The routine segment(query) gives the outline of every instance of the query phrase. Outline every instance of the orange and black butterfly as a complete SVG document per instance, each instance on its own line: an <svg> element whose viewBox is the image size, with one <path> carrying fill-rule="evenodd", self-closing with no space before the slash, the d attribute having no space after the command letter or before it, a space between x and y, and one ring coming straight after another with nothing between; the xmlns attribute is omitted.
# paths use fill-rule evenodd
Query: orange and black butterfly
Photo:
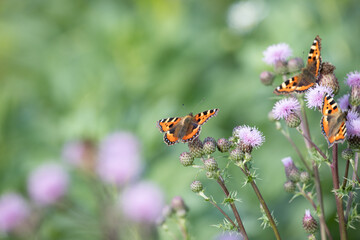
<svg viewBox="0 0 360 240"><path fill-rule="evenodd" d="M193 141L195 139L200 135L201 127L207 120L216 115L219 109L212 109L196 114L194 117L192 113L183 117L173 117L160 120L156 123L161 132L165 132L164 138L164 142L168 145L172 145L180 141L184 143Z"/></svg>
<svg viewBox="0 0 360 240"><path fill-rule="evenodd" d="M315 85L318 79L320 71L321 65L321 57L320 53L321 47L321 40L319 36L316 36L315 40L314 40L309 53L306 67L302 69L300 74L288 79L275 89L274 93L278 95L281 94L286 94L295 92L299 93L303 92L307 90Z"/></svg>
<svg viewBox="0 0 360 240"><path fill-rule="evenodd" d="M329 148L335 143L342 142L345 140L347 131L346 124L346 113L341 111L337 104L331 96L326 93L323 100L322 113L323 117L321 119L321 123L322 132L328 142Z"/></svg>

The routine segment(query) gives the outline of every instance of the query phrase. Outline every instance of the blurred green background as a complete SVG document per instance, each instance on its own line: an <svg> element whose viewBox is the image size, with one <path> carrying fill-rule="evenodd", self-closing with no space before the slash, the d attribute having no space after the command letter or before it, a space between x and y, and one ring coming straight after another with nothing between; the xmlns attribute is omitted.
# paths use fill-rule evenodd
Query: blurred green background
<svg viewBox="0 0 360 240"><path fill-rule="evenodd" d="M161 0L115 1L56 0L40 1L2 0L0 7L0 193L9 190L26 191L26 176L33 167L48 159L59 159L63 144L74 139L88 138L98 140L117 130L133 131L142 141L143 157L146 164L143 176L158 183L164 190L168 201L174 196L181 195L189 207L190 232L194 239L209 239L220 231L210 225L219 224L222 216L211 206L190 191L189 186L198 172L191 168L184 168L178 161L179 154L188 148L183 144L167 147L162 140L163 136L156 127L156 121L163 118L187 115L190 111L195 113L214 108L220 108L218 116L210 120L203 128L200 139L210 136L217 138L230 136L234 126L245 124L258 127L266 137L266 143L253 153L253 165L259 175L258 185L275 216L283 239L305 239L306 235L301 226L304 209L312 207L303 199L299 198L288 204L291 196L283 191L285 176L281 159L290 155L301 166L295 153L288 143L268 120L267 116L275 101L272 87L264 87L259 80L260 71L272 69L262 61L262 53L269 45L284 42L288 43L293 50L294 55L305 59L314 37L319 34L322 39L322 59L336 65L336 73L341 85L341 95L349 90L343 84L344 77L349 71L360 70L360 27L360 6L358 1L313 1L309 0L296 2L281 0L259 2L258 23L243 31L229 27L228 12L234 1ZM234 167L230 172L232 177L228 183L231 189L236 189L242 202L237 204L250 239L273 239L272 229L261 230L259 204L249 186L243 187L244 175ZM331 230L336 237L339 228L334 220L336 210L332 190L330 170L325 164L321 168L325 200L326 215ZM320 113L310 110L309 115L313 139L327 149L326 143L319 126ZM218 187L201 173L197 178L202 180L208 193L212 193L219 203L223 197ZM294 130L293 135L300 148L305 152L303 141ZM46 223L56 229L56 220L51 219ZM221 156L218 160L223 167L227 159ZM343 174L344 163L340 162L340 175ZM349 234L354 238L356 231L350 230ZM161 239L167 239L167 235L161 232ZM274 87L282 80L276 79Z"/></svg>

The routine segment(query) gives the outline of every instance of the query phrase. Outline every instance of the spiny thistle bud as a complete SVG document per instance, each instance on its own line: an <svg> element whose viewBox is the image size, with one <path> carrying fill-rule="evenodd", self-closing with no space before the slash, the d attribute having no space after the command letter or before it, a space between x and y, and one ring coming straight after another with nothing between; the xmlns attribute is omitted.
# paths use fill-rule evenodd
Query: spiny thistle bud
<svg viewBox="0 0 360 240"><path fill-rule="evenodd" d="M301 120L297 113L293 112L294 113L290 113L287 117L286 115L285 121L288 127L293 128L295 128L299 126L301 122Z"/></svg>
<svg viewBox="0 0 360 240"><path fill-rule="evenodd" d="M335 67L335 66L328 62L324 62L322 65L322 66L319 78L319 85L327 87L329 87L332 91L335 96L338 93L339 89L339 84L337 79L334 73Z"/></svg>
<svg viewBox="0 0 360 240"><path fill-rule="evenodd" d="M318 229L318 224L317 222L310 213L310 210L305 210L305 214L303 218L303 227L306 232L311 234L316 232Z"/></svg>
<svg viewBox="0 0 360 240"><path fill-rule="evenodd" d="M290 181L297 182L300 180L300 175L299 171L293 162L291 157L287 157L287 158L282 159L282 163L284 164L286 176Z"/></svg>
<svg viewBox="0 0 360 240"><path fill-rule="evenodd" d="M216 150L216 143L215 143L211 141L206 141L208 142L204 142L204 144L203 148L204 154L209 154L207 155L214 153Z"/></svg>
<svg viewBox="0 0 360 240"><path fill-rule="evenodd" d="M203 190L203 186L201 182L197 180L196 180L192 182L190 186L190 187L193 192L197 193Z"/></svg>
<svg viewBox="0 0 360 240"><path fill-rule="evenodd" d="M193 156L188 152L185 152L181 153L179 158L182 165L185 166L191 166L193 164L194 160Z"/></svg>
<svg viewBox="0 0 360 240"><path fill-rule="evenodd" d="M350 136L348 139L348 143L350 148L353 149L359 150L360 148L360 137L356 136Z"/></svg>
<svg viewBox="0 0 360 240"><path fill-rule="evenodd" d="M300 182L305 183L309 182L310 178L310 176L308 172L304 171L300 173Z"/></svg>
<svg viewBox="0 0 360 240"><path fill-rule="evenodd" d="M304 67L304 63L302 58L296 57L291 59L290 59L287 64L288 70L291 74L291 72L295 72L298 71Z"/></svg>
<svg viewBox="0 0 360 240"><path fill-rule="evenodd" d="M276 74L283 74L288 72L287 63L288 62L284 61L278 60L280 61L276 61L274 65L274 70Z"/></svg>
<svg viewBox="0 0 360 240"><path fill-rule="evenodd" d="M295 183L292 182L292 181L288 181L284 183L284 190L289 193L294 193L295 191Z"/></svg>
<svg viewBox="0 0 360 240"><path fill-rule="evenodd" d="M352 149L348 148L342 151L342 158L346 159L344 160L349 160L353 158L354 156L354 151Z"/></svg>
<svg viewBox="0 0 360 240"><path fill-rule="evenodd" d="M179 196L176 196L172 199L171 204L172 209L174 209L177 215L177 216L181 217L185 217L186 213L187 213L188 209L184 202L183 198Z"/></svg>
<svg viewBox="0 0 360 240"><path fill-rule="evenodd" d="M247 152L245 152L244 157L244 161L246 162L250 162L252 158L252 157L251 153Z"/></svg>
<svg viewBox="0 0 360 240"><path fill-rule="evenodd" d="M217 146L220 152L226 152L230 149L231 145L231 144L228 140L224 138L220 138L219 140L218 138L217 145Z"/></svg>
<svg viewBox="0 0 360 240"><path fill-rule="evenodd" d="M270 85L272 85L273 81L275 77L275 76L272 72L266 71L265 71L260 74L260 80L262 83L263 84L267 86Z"/></svg>
<svg viewBox="0 0 360 240"><path fill-rule="evenodd" d="M229 159L236 162L239 161L241 161L244 157L244 153L240 150L241 149L237 147L237 148L234 149L230 152Z"/></svg>
<svg viewBox="0 0 360 240"><path fill-rule="evenodd" d="M352 88L351 86L350 102L351 105L354 106L359 106L360 104L360 86L353 86Z"/></svg>
<svg viewBox="0 0 360 240"><path fill-rule="evenodd" d="M308 240L316 240L316 238L314 234L310 234L308 237Z"/></svg>
<svg viewBox="0 0 360 240"><path fill-rule="evenodd" d="M188 145L191 155L195 158L200 158L203 154L203 143L197 138L191 142L188 143Z"/></svg>
<svg viewBox="0 0 360 240"><path fill-rule="evenodd" d="M212 137L206 137L203 142L205 144L207 142L214 142L212 143L216 144L216 140Z"/></svg>
<svg viewBox="0 0 360 240"><path fill-rule="evenodd" d="M210 158L206 160L205 159L204 166L205 164L205 169L208 171L216 171L218 169L218 165L214 158Z"/></svg>

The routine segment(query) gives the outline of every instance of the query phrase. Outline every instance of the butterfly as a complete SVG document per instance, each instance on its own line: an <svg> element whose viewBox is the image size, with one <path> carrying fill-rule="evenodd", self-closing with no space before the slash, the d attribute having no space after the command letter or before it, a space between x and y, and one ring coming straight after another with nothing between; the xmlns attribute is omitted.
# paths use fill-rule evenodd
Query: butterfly
<svg viewBox="0 0 360 240"><path fill-rule="evenodd" d="M322 113L323 117L322 117L320 122L323 134L328 142L329 148L335 143L342 142L345 140L347 128L346 127L346 113L341 111L337 104L331 96L326 93L323 100Z"/></svg>
<svg viewBox="0 0 360 240"><path fill-rule="evenodd" d="M164 138L164 142L168 145L172 145L180 141L184 143L193 141L195 139L200 135L201 127L207 120L216 115L219 109L212 109L196 114L195 116L191 113L183 117L174 117L163 119L157 121L157 125L161 132L165 132Z"/></svg>
<svg viewBox="0 0 360 240"><path fill-rule="evenodd" d="M320 54L321 46L321 40L319 36L316 36L310 49L309 53L306 67L301 70L301 73L289 79L284 82L274 90L274 93L278 95L281 94L286 94L294 92L300 93L305 91L314 86L318 79L320 71L321 65L321 58Z"/></svg>

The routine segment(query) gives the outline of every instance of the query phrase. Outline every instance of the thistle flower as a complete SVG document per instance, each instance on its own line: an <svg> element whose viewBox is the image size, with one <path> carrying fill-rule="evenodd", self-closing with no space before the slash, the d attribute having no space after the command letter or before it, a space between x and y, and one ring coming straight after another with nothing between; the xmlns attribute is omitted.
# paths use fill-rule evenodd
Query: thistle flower
<svg viewBox="0 0 360 240"><path fill-rule="evenodd" d="M348 123L347 126L347 132L350 137L351 137L355 136L360 137L360 118L356 118L358 119L354 119L347 122Z"/></svg>
<svg viewBox="0 0 360 240"><path fill-rule="evenodd" d="M292 50L287 43L280 43L278 44L272 45L267 48L263 53L264 56L263 61L269 65L273 65L277 62L279 61L283 62L287 60L286 59L292 55Z"/></svg>
<svg viewBox="0 0 360 240"><path fill-rule="evenodd" d="M303 227L306 232L311 234L316 232L318 229L318 224L316 220L313 217L310 212L311 211L307 209L306 211L305 209L305 214L303 218Z"/></svg>
<svg viewBox="0 0 360 240"><path fill-rule="evenodd" d="M99 150L99 154L97 166L97 172L100 178L105 182L119 185L123 185L135 179L140 173L142 167L141 165L140 144L138 140L132 133L122 132L117 132L119 133L114 133L108 136L101 142Z"/></svg>
<svg viewBox="0 0 360 240"><path fill-rule="evenodd" d="M308 108L321 109L323 104L323 101L325 94L326 93L330 95L334 94L333 93L332 90L328 87L317 85L316 87L311 89L306 92L305 97L305 98L307 102L307 106Z"/></svg>
<svg viewBox="0 0 360 240"><path fill-rule="evenodd" d="M233 133L235 137L239 138L239 146L243 152L251 152L252 148L257 148L261 146L265 140L265 138L261 132L254 127L250 127L245 125L241 126L238 126L234 128Z"/></svg>
<svg viewBox="0 0 360 240"><path fill-rule="evenodd" d="M300 179L300 175L299 171L293 162L291 157L286 157L281 160L284 165L285 169L285 172L288 179L294 182L298 182Z"/></svg>
<svg viewBox="0 0 360 240"><path fill-rule="evenodd" d="M344 95L340 98L338 100L339 106L341 110L346 111L350 109L351 107L349 100L350 96L350 94L346 94Z"/></svg>
<svg viewBox="0 0 360 240"><path fill-rule="evenodd" d="M155 223L157 219L161 217L163 206L164 208L164 198L163 193L158 186L151 182L144 181L129 187L123 191L122 196L120 200L120 205L124 214L130 219L135 222L153 224Z"/></svg>
<svg viewBox="0 0 360 240"><path fill-rule="evenodd" d="M352 72L348 73L346 79L345 78L345 83L351 87L360 87L360 73L357 71Z"/></svg>
<svg viewBox="0 0 360 240"><path fill-rule="evenodd" d="M215 240L242 240L244 239L242 235L240 233L234 232L226 232L222 233L216 237L215 236Z"/></svg>
<svg viewBox="0 0 360 240"><path fill-rule="evenodd" d="M57 201L64 196L67 190L69 181L67 172L59 165L54 163L47 163L38 167L32 171L28 179L28 191L31 197L37 204L42 205L48 205L53 204Z"/></svg>
<svg viewBox="0 0 360 240"><path fill-rule="evenodd" d="M289 97L291 98L287 98L280 100L277 102L275 104L272 111L273 113L273 117L278 120L282 119L286 119L288 117L293 113L296 113L300 111L300 105L299 101L295 98Z"/></svg>
<svg viewBox="0 0 360 240"><path fill-rule="evenodd" d="M10 232L23 223L29 215L30 212L27 204L23 198L19 195L15 193L7 193L0 196L0 233L5 233Z"/></svg>

